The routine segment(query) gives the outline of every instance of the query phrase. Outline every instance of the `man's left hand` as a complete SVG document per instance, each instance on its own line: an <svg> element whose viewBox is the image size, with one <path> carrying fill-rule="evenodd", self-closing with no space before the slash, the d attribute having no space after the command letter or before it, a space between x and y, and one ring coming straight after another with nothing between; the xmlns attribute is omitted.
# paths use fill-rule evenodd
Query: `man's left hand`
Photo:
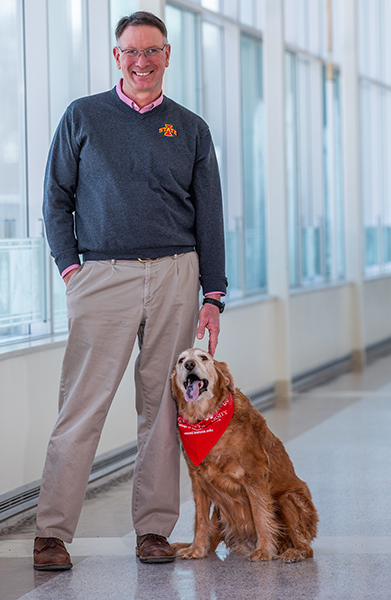
<svg viewBox="0 0 391 600"><path fill-rule="evenodd" d="M197 339L203 339L205 332L205 328L209 330L209 338L208 351L213 357L218 341L218 337L220 329L220 312L218 307L208 303L202 306L199 315L199 325L197 331ZM220 301L220 295L210 295L210 297Z"/></svg>

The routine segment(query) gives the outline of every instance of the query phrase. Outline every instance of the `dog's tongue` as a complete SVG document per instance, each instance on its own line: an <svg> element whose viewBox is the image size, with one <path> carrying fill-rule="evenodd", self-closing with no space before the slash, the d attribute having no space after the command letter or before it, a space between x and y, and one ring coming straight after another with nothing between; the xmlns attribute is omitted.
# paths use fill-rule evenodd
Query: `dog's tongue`
<svg viewBox="0 0 391 600"><path fill-rule="evenodd" d="M189 380L189 381L186 387L185 394L185 400L188 402L192 402L197 399L199 395L199 391L203 383L199 380Z"/></svg>

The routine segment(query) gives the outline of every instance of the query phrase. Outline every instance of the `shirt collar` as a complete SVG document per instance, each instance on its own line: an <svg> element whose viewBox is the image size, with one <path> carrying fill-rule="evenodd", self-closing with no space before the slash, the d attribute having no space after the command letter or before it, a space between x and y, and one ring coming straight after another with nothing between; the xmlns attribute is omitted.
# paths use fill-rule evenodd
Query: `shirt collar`
<svg viewBox="0 0 391 600"><path fill-rule="evenodd" d="M133 109L142 114L151 110L161 104L163 100L163 92L161 92L160 96L155 100L153 102L142 108L141 108L132 100L125 95L122 90L123 78L121 78L117 84L116 91L120 99Z"/></svg>

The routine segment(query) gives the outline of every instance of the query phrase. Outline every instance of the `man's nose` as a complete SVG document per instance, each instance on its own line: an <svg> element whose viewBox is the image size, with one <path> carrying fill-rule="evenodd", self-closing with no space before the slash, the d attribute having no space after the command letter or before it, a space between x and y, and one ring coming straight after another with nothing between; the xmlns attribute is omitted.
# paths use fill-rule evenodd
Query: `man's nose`
<svg viewBox="0 0 391 600"><path fill-rule="evenodd" d="M148 60L145 56L143 52L140 52L138 57L135 63L138 66L142 67L148 64Z"/></svg>

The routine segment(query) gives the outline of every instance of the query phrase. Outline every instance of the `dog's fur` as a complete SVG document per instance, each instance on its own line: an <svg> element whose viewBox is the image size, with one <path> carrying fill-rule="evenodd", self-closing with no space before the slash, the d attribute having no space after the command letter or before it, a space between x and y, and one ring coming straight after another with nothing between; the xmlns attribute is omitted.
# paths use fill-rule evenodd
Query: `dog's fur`
<svg viewBox="0 0 391 600"><path fill-rule="evenodd" d="M184 558L202 558L215 550L222 540L233 552L247 552L251 561L264 561L277 558L287 562L295 562L314 556L310 541L316 537L318 517L308 487L296 474L292 463L282 443L268 428L265 420L251 404L249 400L234 384L233 378L225 363L214 360L210 354L199 349L188 349L179 356L172 375L172 393L184 418L193 423L211 417L231 392L234 400L234 412L231 422L219 440L199 465L195 466L184 452L191 478L196 510L195 519L195 534L192 544L173 544L175 551ZM185 388L190 373L201 380L199 397L193 402L185 401ZM214 509L210 518L211 505Z"/></svg>

